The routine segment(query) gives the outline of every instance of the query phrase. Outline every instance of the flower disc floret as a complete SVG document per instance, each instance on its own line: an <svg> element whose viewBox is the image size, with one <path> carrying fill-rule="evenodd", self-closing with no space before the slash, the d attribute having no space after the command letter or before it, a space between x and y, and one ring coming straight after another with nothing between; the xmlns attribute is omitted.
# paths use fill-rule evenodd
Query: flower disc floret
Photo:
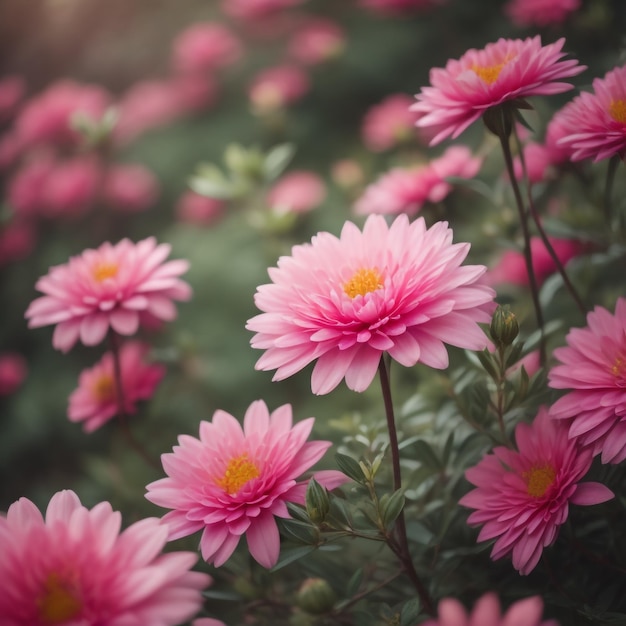
<svg viewBox="0 0 626 626"><path fill-rule="evenodd" d="M468 243L452 244L452 232L444 221L428 229L422 217L412 223L402 214L389 226L381 215L369 215L362 232L352 222L346 222L339 238L327 232L318 233L309 244L294 246L291 256L280 257L277 267L268 270L273 283L259 286L255 298L256 306L263 312L248 321L247 328L256 332L251 341L252 347L266 350L255 366L262 370L276 369L274 380L287 378L317 359L311 382L313 393L324 394L335 388L344 377L349 388L364 391L375 376L382 354L386 352L406 367L420 362L440 370L448 366L448 356L444 343L475 350L485 349L489 341L477 323L489 321L495 292L479 282L486 268L480 265L461 266L469 251Z"/></svg>

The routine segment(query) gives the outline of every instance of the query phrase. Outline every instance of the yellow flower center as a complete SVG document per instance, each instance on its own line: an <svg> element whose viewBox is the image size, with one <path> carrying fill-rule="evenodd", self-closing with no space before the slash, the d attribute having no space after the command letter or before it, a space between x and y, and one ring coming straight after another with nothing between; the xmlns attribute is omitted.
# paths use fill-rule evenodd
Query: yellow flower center
<svg viewBox="0 0 626 626"><path fill-rule="evenodd" d="M255 464L248 460L247 454L245 453L237 457L230 459L223 476L215 481L218 486L223 488L228 494L232 495L238 493L241 488L247 483L260 475L259 469Z"/></svg>
<svg viewBox="0 0 626 626"><path fill-rule="evenodd" d="M523 477L526 481L527 485L527 493L531 496L537 498L544 496L545 494L552 485L556 477L556 471L551 465L546 464L542 466L536 466L530 469L530 471L523 473Z"/></svg>
<svg viewBox="0 0 626 626"><path fill-rule="evenodd" d="M95 266L92 270L92 275L94 279L98 282L102 282L106 279L113 278L117 275L119 267L116 263L110 263L102 262L95 265Z"/></svg>
<svg viewBox="0 0 626 626"><path fill-rule="evenodd" d="M51 572L46 579L44 583L44 592L37 600L37 604L39 611L39 617L44 623L51 624L59 624L76 617L82 611L82 605L76 585L65 579L55 572Z"/></svg>
<svg viewBox="0 0 626 626"><path fill-rule="evenodd" d="M381 275L376 268L360 268L343 286L344 291L350 298L354 298L358 295L364 296L366 294L374 291L383 287L383 280Z"/></svg>
<svg viewBox="0 0 626 626"><path fill-rule="evenodd" d="M609 106L609 113L614 120L622 124L626 124L626 100L612 100Z"/></svg>
<svg viewBox="0 0 626 626"><path fill-rule="evenodd" d="M626 364L622 355L618 355L615 359L614 363L611 369L611 371L616 377L624 375L624 368Z"/></svg>
<svg viewBox="0 0 626 626"><path fill-rule="evenodd" d="M505 59L500 63L488 66L471 65L471 68L484 82L490 85L497 81L502 70L515 56L515 54L510 54L505 57Z"/></svg>
<svg viewBox="0 0 626 626"><path fill-rule="evenodd" d="M100 403L112 400L116 397L116 393L115 382L112 376L108 374L103 374L94 382L92 389L93 394L98 402Z"/></svg>

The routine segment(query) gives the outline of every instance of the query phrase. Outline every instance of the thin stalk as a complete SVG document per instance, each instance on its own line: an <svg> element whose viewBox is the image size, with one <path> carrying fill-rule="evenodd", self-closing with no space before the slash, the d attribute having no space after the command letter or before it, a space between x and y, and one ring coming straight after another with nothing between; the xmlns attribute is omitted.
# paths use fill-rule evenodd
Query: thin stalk
<svg viewBox="0 0 626 626"><path fill-rule="evenodd" d="M612 220L612 193L615 176L620 159L617 154L610 159L607 170L605 186L603 198L603 208L606 222L609 227L613 227Z"/></svg>
<svg viewBox="0 0 626 626"><path fill-rule="evenodd" d="M427 589L416 571L410 554L403 509L396 520L396 542L387 543L402 563L405 572L411 581L419 596L425 611L430 615L434 615L434 607L433 602ZM384 403L390 442L393 474L394 492L402 488L399 447L388 371L383 355L380 360L379 367L379 376Z"/></svg>

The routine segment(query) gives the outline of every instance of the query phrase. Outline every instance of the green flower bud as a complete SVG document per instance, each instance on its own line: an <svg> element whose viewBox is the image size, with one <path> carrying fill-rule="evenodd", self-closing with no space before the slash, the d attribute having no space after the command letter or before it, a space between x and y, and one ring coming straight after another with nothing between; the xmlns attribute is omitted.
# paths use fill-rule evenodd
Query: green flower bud
<svg viewBox="0 0 626 626"><path fill-rule="evenodd" d="M332 609L337 599L336 594L328 582L320 578L308 578L302 584L296 596L296 603L299 608L310 614L317 615L326 613Z"/></svg>
<svg viewBox="0 0 626 626"><path fill-rule="evenodd" d="M505 347L511 345L519 333L519 325L515 316L510 310L508 305L497 307L493 315L490 327L490 335L498 347Z"/></svg>

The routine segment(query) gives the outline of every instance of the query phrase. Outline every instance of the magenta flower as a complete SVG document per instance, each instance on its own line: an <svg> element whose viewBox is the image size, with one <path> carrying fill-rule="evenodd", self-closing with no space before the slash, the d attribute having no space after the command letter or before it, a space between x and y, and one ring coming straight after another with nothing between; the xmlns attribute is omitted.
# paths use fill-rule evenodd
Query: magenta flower
<svg viewBox="0 0 626 626"><path fill-rule="evenodd" d="M309 244L294 246L291 256L280 257L278 267L268 270L273 283L258 287L254 302L262 312L248 321L247 328L255 333L250 345L265 351L255 366L261 370L277 369L273 380L284 380L317 359L310 383L315 394L328 394L345 377L347 386L356 391L364 391L374 379L383 351L407 367L420 362L440 370L448 367L448 356L444 343L475 350L484 349L489 342L477 323L489 321L494 291L478 282L486 268L482 265L460 266L469 251L469 244L452 244L452 231L441 221L428 230L422 217L410 224L406 215L400 215L389 227L382 215L370 215L362 232L352 222L346 222L339 238L327 232L318 233Z"/></svg>
<svg viewBox="0 0 626 626"><path fill-rule="evenodd" d="M115 380L115 374L113 356L112 352L107 352L95 366L84 370L80 375L78 388L72 392L69 398L68 416L71 422L83 422L85 432L93 432L119 413L119 402ZM128 415L136 414L138 401L151 398L165 373L165 368L160 365L146 363L146 355L150 346L132 341L123 345L120 350L120 369L124 403L124 412Z"/></svg>
<svg viewBox="0 0 626 626"><path fill-rule="evenodd" d="M267 204L278 213L305 213L320 205L326 197L326 186L322 178L314 172L306 170L295 170L285 174L274 183L267 194Z"/></svg>
<svg viewBox="0 0 626 626"><path fill-rule="evenodd" d="M460 499L459 504L476 510L467 518L470 525L482 525L477 541L496 539L491 554L492 559L497 560L511 553L513 565L523 576L530 573L538 563L544 547L551 545L556 539L559 526L567 520L569 504L591 505L607 501L614 495L605 485L594 482L579 483L592 464L592 452L581 448L572 440L567 438L559 424L550 418L546 408L542 406L532 424L519 423L514 433L519 452L500 446L487 455L474 467L467 470L465 474L468 481L477 487Z"/></svg>
<svg viewBox="0 0 626 626"><path fill-rule="evenodd" d="M281 109L301 99L310 90L310 80L306 72L298 66L289 64L284 64L264 69L254 77L249 87L248 94L251 103L255 111L262 114Z"/></svg>
<svg viewBox="0 0 626 626"><path fill-rule="evenodd" d="M304 0L222 0L221 4L223 12L232 17L247 20L253 20L269 16L302 3Z"/></svg>
<svg viewBox="0 0 626 626"><path fill-rule="evenodd" d="M109 328L122 335L133 335L138 329L142 316L148 316L169 322L177 316L173 300L188 300L191 295L191 288L178 277L188 270L188 261L176 260L163 263L171 250L168 244L157 244L155 238L151 237L134 244L126 238L114 245L106 242L97 249L87 249L80 255L71 258L67 264L52 267L47 275L37 281L36 288L45 294L32 302L25 314L31 329L56 323L52 346L66 353L79 339L86 345L96 345L103 340Z"/></svg>
<svg viewBox="0 0 626 626"><path fill-rule="evenodd" d="M594 456L600 454L603 463L620 463L626 459L626 299L618 298L614 315L602 307L597 307L587 315L587 327L571 329L566 337L567 346L557 348L553 354L560 363L549 371L549 384L552 388L569 390L550 408L550 414L553 418L566 421L569 426L569 436L581 445L589 447Z"/></svg>
<svg viewBox="0 0 626 626"><path fill-rule="evenodd" d="M103 198L107 205L116 210L129 213L140 212L146 210L156 203L159 195L159 184L154 173L141 164L126 164L110 165L104 178L102 192Z"/></svg>
<svg viewBox="0 0 626 626"><path fill-rule="evenodd" d="M521 27L536 26L543 27L551 25L561 24L573 13L580 8L580 0L509 0L504 8L506 14L514 24Z"/></svg>
<svg viewBox="0 0 626 626"><path fill-rule="evenodd" d="M172 509L162 519L170 526L169 539L173 540L203 530L200 545L203 558L219 567L229 559L244 533L251 556L264 567L273 567L279 556L279 534L275 517L289 518L286 502L304 504L307 481L295 481L321 458L332 442L324 441L305 442L314 424L314 418L308 418L292 427L291 405L283 405L270 414L265 403L259 400L252 403L244 415L243 430L236 418L220 409L214 413L212 422L201 421L199 439L184 435L179 437L179 445L170 453L162 455L162 462L168 477L148 484L146 498L157 505ZM313 477L329 490L348 480L341 472L329 470L316 472Z"/></svg>
<svg viewBox="0 0 626 626"><path fill-rule="evenodd" d="M52 496L44 519L31 500L21 498L10 506L6 516L0 516L0 578L3 582L3 592L0 596L0 620L3 626L95 625L102 626L173 626L191 619L203 605L202 591L210 584L211 578L207 574L189 571L198 558L191 552L160 553L167 541L167 528L154 518L144 519L133 524L120 534L121 514L113 511L109 502L101 502L91 509L84 507L73 491L61 491Z"/></svg>
<svg viewBox="0 0 626 626"><path fill-rule="evenodd" d="M504 615L501 614L500 601L495 593L487 593L477 600L470 614L468 614L462 604L454 598L445 598L438 603L438 618L426 620L420 626L558 626L558 622L554 620L542 620L543 602L539 596L535 596L518 601L511 605Z"/></svg>
<svg viewBox="0 0 626 626"><path fill-rule="evenodd" d="M571 89L572 85L559 81L579 74L586 68L574 60L561 60L565 53L561 52L565 39L560 39L555 43L542 46L540 36L523 40L500 39L481 50L470 49L458 60L449 60L444 68L433 68L430 72L431 86L422 88L412 109L421 115L416 125L423 127L433 127L437 132L430 145L436 144L448 137L456 138L490 108L520 100L530 96L557 94Z"/></svg>
<svg viewBox="0 0 626 626"><path fill-rule="evenodd" d="M345 34L339 25L334 21L323 18L311 18L298 27L290 38L288 49L290 56L296 61L306 65L317 65L340 55L345 47Z"/></svg>
<svg viewBox="0 0 626 626"><path fill-rule="evenodd" d="M28 370L26 359L20 353L9 351L0 351L0 397L13 394L19 389L27 376Z"/></svg>
<svg viewBox="0 0 626 626"><path fill-rule="evenodd" d="M582 92L559 112L561 123L566 127L566 135L559 140L559 145L572 151L571 160L592 159L596 162L616 155L623 159L626 153L626 66L614 68L601 79L597 78L592 81L594 93Z"/></svg>

